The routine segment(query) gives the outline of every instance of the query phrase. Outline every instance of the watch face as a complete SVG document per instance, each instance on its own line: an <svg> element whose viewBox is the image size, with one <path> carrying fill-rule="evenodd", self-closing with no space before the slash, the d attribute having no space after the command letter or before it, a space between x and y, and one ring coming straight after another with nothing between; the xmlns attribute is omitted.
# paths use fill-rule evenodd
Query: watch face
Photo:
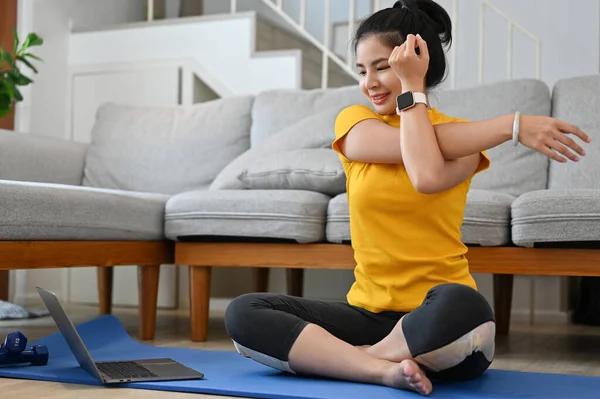
<svg viewBox="0 0 600 399"><path fill-rule="evenodd" d="M397 97L397 106L399 110L402 110L413 105L414 104L414 100L412 92L405 92Z"/></svg>

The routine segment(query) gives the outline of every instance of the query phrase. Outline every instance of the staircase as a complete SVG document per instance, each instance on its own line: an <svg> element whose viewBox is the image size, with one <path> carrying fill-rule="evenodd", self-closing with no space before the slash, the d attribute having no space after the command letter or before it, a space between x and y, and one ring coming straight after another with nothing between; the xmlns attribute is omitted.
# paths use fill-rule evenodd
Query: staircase
<svg viewBox="0 0 600 399"><path fill-rule="evenodd" d="M303 53L310 52L314 54L307 58L303 54L303 67L322 68L318 77L314 70L303 70L302 88L331 87L358 82L354 66L355 59L350 44L355 27L366 16L384 7L392 6L395 0L346 0L310 2L303 0L229 0L229 13L233 15L250 8L255 10L276 29L295 39L297 48L301 48ZM453 45L448 55L450 68L448 83L450 88L460 87L458 76L460 71L473 68L466 63L476 63L476 80L465 81L465 85L482 84L498 78L494 76L486 80L486 71L496 68L495 61L486 53L486 49L498 47L507 49L503 60L506 66L504 77L509 80L515 77L515 64L535 72L528 77L541 78L541 40L489 0L439 0L439 3L450 13L453 23ZM533 44L535 55L533 60L515 59L514 39L517 33ZM468 34L475 41L460 40L462 33L458 27L471 25L477 20L478 34ZM466 62L458 63L457 47L477 49L475 57L471 56ZM289 49L293 40L283 46ZM498 44L498 38L504 42ZM496 18L496 24L491 23Z"/></svg>

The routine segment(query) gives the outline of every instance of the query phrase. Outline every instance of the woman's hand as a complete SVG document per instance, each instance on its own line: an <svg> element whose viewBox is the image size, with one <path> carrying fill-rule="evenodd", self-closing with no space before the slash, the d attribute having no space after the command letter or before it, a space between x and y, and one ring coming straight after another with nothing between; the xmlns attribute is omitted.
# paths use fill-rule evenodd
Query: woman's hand
<svg viewBox="0 0 600 399"><path fill-rule="evenodd" d="M413 91L424 91L425 78L429 64L429 55L427 45L420 35L409 34L403 44L395 47L390 56L388 61L393 70L400 80L404 91L412 90ZM419 54L415 51L417 46L419 49Z"/></svg>
<svg viewBox="0 0 600 399"><path fill-rule="evenodd" d="M581 156L585 156L585 151L572 139L567 135L572 134L578 137L588 144L591 140L588 135L575 126L560 120L550 117L525 115L520 118L519 140L523 145L540 152L552 159L559 162L565 162L568 160L558 154L561 154L573 161L579 161L578 157L568 149L570 149L574 151Z"/></svg>

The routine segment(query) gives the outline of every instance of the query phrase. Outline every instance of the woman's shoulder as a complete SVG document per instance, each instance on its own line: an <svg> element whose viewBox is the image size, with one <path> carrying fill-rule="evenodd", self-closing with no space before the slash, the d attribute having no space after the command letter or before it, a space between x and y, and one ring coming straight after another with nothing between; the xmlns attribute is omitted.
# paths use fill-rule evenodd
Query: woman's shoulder
<svg viewBox="0 0 600 399"><path fill-rule="evenodd" d="M337 120L348 118L353 118L353 117L366 115L374 117L378 117L378 115L368 106L364 104L354 104L344 108L339 112L337 116Z"/></svg>
<svg viewBox="0 0 600 399"><path fill-rule="evenodd" d="M335 128L336 136L339 137L344 135L356 124L361 121L369 119L377 119L381 120L381 117L377 114L369 107L363 104L357 104L349 106L342 109L338 114L335 121Z"/></svg>

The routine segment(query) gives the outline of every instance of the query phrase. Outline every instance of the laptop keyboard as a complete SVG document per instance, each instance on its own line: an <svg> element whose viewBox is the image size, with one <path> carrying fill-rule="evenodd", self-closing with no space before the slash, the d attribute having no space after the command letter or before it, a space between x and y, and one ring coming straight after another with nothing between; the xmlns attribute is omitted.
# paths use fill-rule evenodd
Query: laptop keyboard
<svg viewBox="0 0 600 399"><path fill-rule="evenodd" d="M146 368L132 361L118 361L116 362L103 362L95 363L98 369L112 379L129 379L136 378L155 377L159 376Z"/></svg>

